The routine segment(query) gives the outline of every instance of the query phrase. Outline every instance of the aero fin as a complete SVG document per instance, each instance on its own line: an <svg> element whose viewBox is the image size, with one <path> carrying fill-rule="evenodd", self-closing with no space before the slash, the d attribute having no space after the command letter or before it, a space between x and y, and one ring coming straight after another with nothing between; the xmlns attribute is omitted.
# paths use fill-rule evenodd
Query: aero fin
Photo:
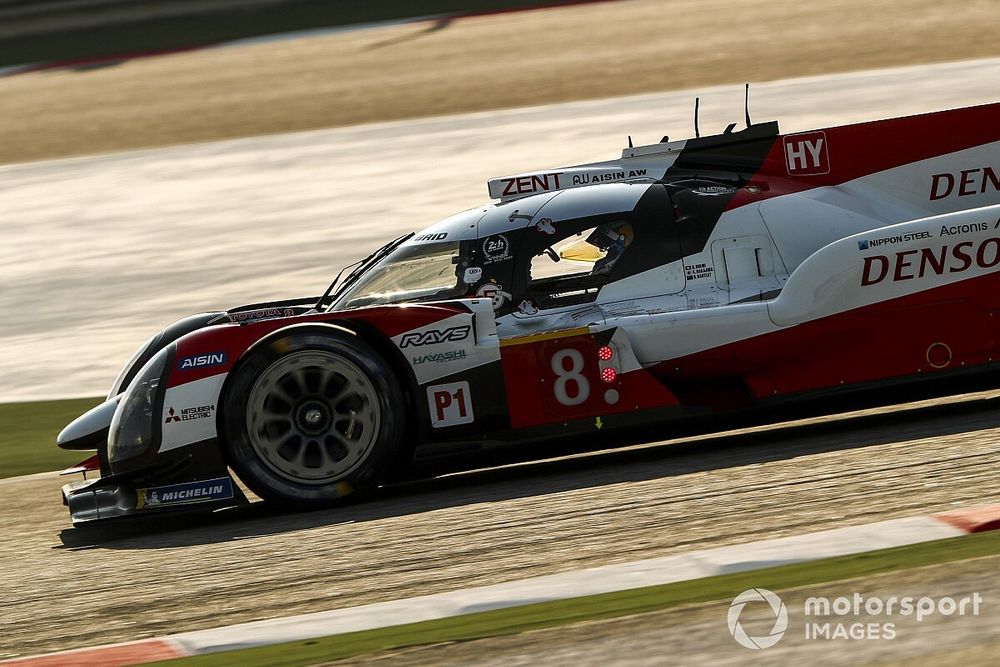
<svg viewBox="0 0 1000 667"><path fill-rule="evenodd" d="M59 476L82 473L85 479L87 472L94 471L100 471L100 462L98 454L95 454L79 463L62 471Z"/></svg>

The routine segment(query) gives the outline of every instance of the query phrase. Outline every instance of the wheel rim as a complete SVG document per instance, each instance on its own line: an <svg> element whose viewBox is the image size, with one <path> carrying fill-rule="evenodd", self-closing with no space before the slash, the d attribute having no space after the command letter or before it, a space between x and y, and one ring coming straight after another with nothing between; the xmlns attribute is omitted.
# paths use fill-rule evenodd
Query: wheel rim
<svg viewBox="0 0 1000 667"><path fill-rule="evenodd" d="M377 392L369 377L355 364L334 353L317 350L308 350L287 355L265 369L252 388L247 405L247 427L250 444L265 465L280 476L299 483L326 484L341 479L362 463L373 449L379 431L380 409Z"/></svg>

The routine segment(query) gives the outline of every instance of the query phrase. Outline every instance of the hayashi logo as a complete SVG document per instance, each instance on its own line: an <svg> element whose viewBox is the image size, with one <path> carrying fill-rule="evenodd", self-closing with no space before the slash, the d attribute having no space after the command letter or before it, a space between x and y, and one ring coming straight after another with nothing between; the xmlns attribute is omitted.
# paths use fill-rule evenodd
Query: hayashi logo
<svg viewBox="0 0 1000 667"><path fill-rule="evenodd" d="M413 365L418 365L426 363L442 363L460 360L467 358L465 350L454 350L436 354L431 354L415 357L412 360Z"/></svg>
<svg viewBox="0 0 1000 667"><path fill-rule="evenodd" d="M957 174L949 173L932 174L931 181L929 200L933 201L945 198L954 194L959 197L985 193L989 190L1000 191L1000 177L989 165L981 168L962 170Z"/></svg>
<svg viewBox="0 0 1000 667"><path fill-rule="evenodd" d="M218 366L226 363L227 359L227 354L221 351L205 354L188 356L181 359L178 364L178 369L182 371Z"/></svg>
<svg viewBox="0 0 1000 667"><path fill-rule="evenodd" d="M441 330L433 329L422 332L413 332L404 334L400 340L400 348L414 347L447 342L455 342L467 339L471 330L471 325L463 325L461 326L448 328Z"/></svg>
<svg viewBox="0 0 1000 667"><path fill-rule="evenodd" d="M889 278L892 283L917 278L922 278L926 275L942 275L946 273L962 273L973 267L988 269L1000 264L1000 238L992 237L981 241L977 244L971 241L965 241L952 246L946 245L936 249L924 248L894 253L891 257L886 255L872 255L864 257L861 281L860 286L867 286L880 283Z"/></svg>
<svg viewBox="0 0 1000 667"><path fill-rule="evenodd" d="M205 405L201 406L182 409L178 414L172 406L168 408L168 413L164 423L167 424L178 422L189 421L211 417L215 409L215 405Z"/></svg>
<svg viewBox="0 0 1000 667"><path fill-rule="evenodd" d="M787 171L789 175L822 175L830 172L830 163L825 132L819 131L783 137L783 144Z"/></svg>

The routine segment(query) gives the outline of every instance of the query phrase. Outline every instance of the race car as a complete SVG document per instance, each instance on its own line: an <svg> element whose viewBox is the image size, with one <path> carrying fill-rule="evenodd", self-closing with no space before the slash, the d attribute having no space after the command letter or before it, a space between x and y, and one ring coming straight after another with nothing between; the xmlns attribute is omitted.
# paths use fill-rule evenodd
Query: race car
<svg viewBox="0 0 1000 667"><path fill-rule="evenodd" d="M527 443L556 436L655 424L659 428L694 417L748 413L805 402L823 406L831 397L994 370L1000 347L1000 103L784 135L773 121L713 135L626 148L619 159L489 179L490 202L389 242L339 275L322 296L190 316L152 337L125 366L104 403L71 423L57 438L60 448L98 450L79 470L100 468L100 477L66 485L62 493L74 523L245 503L234 475L265 501L293 508L327 507L366 495L409 465L418 448L488 442Z"/></svg>

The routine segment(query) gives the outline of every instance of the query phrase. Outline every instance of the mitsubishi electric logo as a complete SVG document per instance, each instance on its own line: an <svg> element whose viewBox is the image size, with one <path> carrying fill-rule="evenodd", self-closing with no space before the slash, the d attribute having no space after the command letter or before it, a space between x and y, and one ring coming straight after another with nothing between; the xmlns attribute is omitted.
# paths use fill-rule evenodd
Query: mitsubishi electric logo
<svg viewBox="0 0 1000 667"><path fill-rule="evenodd" d="M215 409L215 405L205 405L203 406L184 408L178 414L172 406L168 407L168 411L164 424L170 424L176 422L182 422L211 417Z"/></svg>
<svg viewBox="0 0 1000 667"><path fill-rule="evenodd" d="M753 588L740 593L732 602L728 612L728 626L731 634L736 641L743 646L755 650L766 649L776 644L782 637L787 629L788 621L787 609L779 596L769 590L761 588ZM740 624L740 616L745 606L748 602L764 602L768 604L775 618L775 622L769 633L762 636L749 636Z"/></svg>

